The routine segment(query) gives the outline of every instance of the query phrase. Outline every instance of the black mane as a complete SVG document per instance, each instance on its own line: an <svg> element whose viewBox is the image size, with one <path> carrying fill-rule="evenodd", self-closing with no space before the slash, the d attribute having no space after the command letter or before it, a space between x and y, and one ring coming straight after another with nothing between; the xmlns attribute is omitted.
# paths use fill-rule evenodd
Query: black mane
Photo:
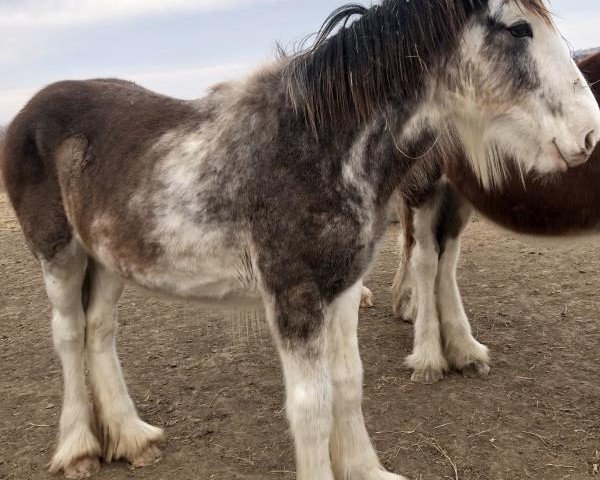
<svg viewBox="0 0 600 480"><path fill-rule="evenodd" d="M355 3L340 7L329 16L323 25L314 44L311 48L292 57L286 71L287 88L296 108L303 109L312 125L325 123L340 115L353 115L364 120L380 107L381 102L393 98L406 98L414 96L421 90L420 86L423 75L433 61L451 52L455 46L459 34L467 19L475 10L487 5L487 0L384 0L381 4L366 8ZM349 25L350 19L355 16L361 17ZM340 25L335 35L330 34Z"/></svg>
<svg viewBox="0 0 600 480"><path fill-rule="evenodd" d="M459 35L467 20L487 6L489 0L383 0L381 4L369 8L356 4L349 4L336 9L325 21L312 47L291 57L286 68L285 81L290 98L297 109L303 111L313 127L329 122L336 118L352 115L364 122L388 100L417 98L422 91L423 76L436 62L449 57L456 47ZM523 7L543 14L547 12L541 0L519 0ZM351 17L360 17L350 24Z"/></svg>

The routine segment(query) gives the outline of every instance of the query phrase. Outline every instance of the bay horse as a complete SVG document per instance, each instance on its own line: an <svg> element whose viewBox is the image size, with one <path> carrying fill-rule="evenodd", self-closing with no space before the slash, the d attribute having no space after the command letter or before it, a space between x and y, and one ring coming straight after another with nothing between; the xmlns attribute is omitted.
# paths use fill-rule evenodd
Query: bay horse
<svg viewBox="0 0 600 480"><path fill-rule="evenodd" d="M400 263L393 285L394 312L397 316L415 322L415 343L413 352L406 362L414 369L412 380L421 383L433 383L441 379L448 369L455 369L470 375L486 375L489 371L489 350L474 338L462 302L457 284L456 272L460 249L460 239L474 208L496 224L513 232L534 236L570 238L574 236L600 233L600 149L596 149L586 164L563 173L541 176L534 174L523 177L515 168L508 166L502 188L485 189L465 159L453 159L444 163L433 175L434 180L427 191L421 191L418 198L398 198L397 205L403 230L401 234ZM579 67L588 79L597 101L600 102L600 50L579 58Z"/></svg>
<svg viewBox="0 0 600 480"><path fill-rule="evenodd" d="M287 414L296 448L298 480L399 480L403 477L384 471L368 435L362 414L362 370L356 331L361 288L386 228L386 209L393 192L422 186L403 182L415 165L433 163L440 156L463 151L484 184L495 184L509 154L522 171L551 172L582 164L600 138L600 111L541 0L387 0L370 8L350 4L331 13L312 47L283 57L239 81L221 84L200 100L187 102L156 94L131 83L115 80L65 81L49 86L36 95L9 125L2 156L2 176L28 245L40 263L53 312L53 340L63 366L64 394L57 449L50 468L70 478L86 478L99 469L101 456L106 462L122 458L139 467L158 462L163 431L140 420L125 384L115 349L115 306L126 282L147 291L229 308L264 307L282 363L285 378ZM88 368L93 410L88 400L84 364Z"/></svg>

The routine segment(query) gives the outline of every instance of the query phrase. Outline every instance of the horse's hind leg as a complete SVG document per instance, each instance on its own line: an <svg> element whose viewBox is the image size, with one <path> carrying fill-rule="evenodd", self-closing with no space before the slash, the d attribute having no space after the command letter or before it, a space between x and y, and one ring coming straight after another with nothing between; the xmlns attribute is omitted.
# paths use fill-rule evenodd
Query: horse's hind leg
<svg viewBox="0 0 600 480"><path fill-rule="evenodd" d="M400 224L401 230L398 241L398 248L400 255L399 264L393 282L392 288L393 310L395 316L407 322L415 322L417 315L417 293L411 269L412 257L415 244L414 233L414 214L412 209L404 201L399 194L396 201L396 208Z"/></svg>
<svg viewBox="0 0 600 480"><path fill-rule="evenodd" d="M53 308L52 326L54 345L62 363L64 382L64 393L63 406L60 422L58 446L50 466L50 471L54 473L63 470L66 477L75 479L88 477L100 469L99 459L101 448L93 430L93 416L89 404L84 372L84 355L86 320L81 296L86 267L86 256L79 244L73 241L50 261L41 260L42 269L48 295Z"/></svg>
<svg viewBox="0 0 600 480"><path fill-rule="evenodd" d="M140 419L127 389L122 373L116 350L115 338L116 332L116 313L117 303L122 292L123 286L122 280L96 263L91 263L89 270L89 296L86 314L87 318L86 352L90 383L93 395L97 422L103 444L104 457L107 462L124 457L135 467L151 465L160 460L161 452L157 445L163 438L163 431L144 422Z"/></svg>
<svg viewBox="0 0 600 480"><path fill-rule="evenodd" d="M361 309L372 308L374 307L374 295L372 291L368 288L363 286L362 289L361 294L360 307Z"/></svg>

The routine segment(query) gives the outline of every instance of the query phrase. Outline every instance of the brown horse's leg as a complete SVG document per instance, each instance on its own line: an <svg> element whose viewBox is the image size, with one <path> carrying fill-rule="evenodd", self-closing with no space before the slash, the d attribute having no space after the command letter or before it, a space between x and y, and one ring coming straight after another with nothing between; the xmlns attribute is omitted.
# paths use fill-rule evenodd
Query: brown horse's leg
<svg viewBox="0 0 600 480"><path fill-rule="evenodd" d="M414 212L405 202L401 196L397 194L396 207L401 231L398 239L399 245L400 261L393 282L392 288L393 310L395 316L409 322L414 322L417 315L417 295L414 285L410 267L413 251L415 245L414 232Z"/></svg>
<svg viewBox="0 0 600 480"><path fill-rule="evenodd" d="M417 383L432 384L442 379L448 365L443 353L440 324L436 302L435 282L437 276L439 247L436 236L435 227L438 218L440 197L437 193L429 200L414 211L414 234L415 242L412 252L410 268L414 281L417 303L417 313L414 328L414 345L412 354L406 358L406 365L413 370L412 380Z"/></svg>
<svg viewBox="0 0 600 480"><path fill-rule="evenodd" d="M140 419L128 391L122 374L115 343L116 327L116 313L117 303L123 288L122 280L98 264L92 263L89 269L89 298L87 308L86 354L91 387L93 395L97 421L103 445L104 458L107 462L124 457L136 468L157 463L161 458L161 452L157 444L163 440L163 431L144 422Z"/></svg>
<svg viewBox="0 0 600 480"><path fill-rule="evenodd" d="M451 367L463 372L466 376L485 375L489 372L489 360L488 349L473 337L468 319L463 306L457 282L456 270L460 253L460 238L471 216L472 208L452 187L448 186L445 190L437 228L438 238L440 245L440 259L437 280L437 300L444 342L444 354Z"/></svg>
<svg viewBox="0 0 600 480"><path fill-rule="evenodd" d="M86 478L99 470L100 444L93 431L93 415L89 404L84 372L85 365L84 359L86 319L81 296L86 267L86 256L81 247L74 241L70 245L60 252L50 261L42 260L42 269L48 295L53 308L52 328L54 344L63 368L64 388L63 408L60 420L58 446L50 466L50 471L54 473L62 470L67 478L73 479Z"/></svg>

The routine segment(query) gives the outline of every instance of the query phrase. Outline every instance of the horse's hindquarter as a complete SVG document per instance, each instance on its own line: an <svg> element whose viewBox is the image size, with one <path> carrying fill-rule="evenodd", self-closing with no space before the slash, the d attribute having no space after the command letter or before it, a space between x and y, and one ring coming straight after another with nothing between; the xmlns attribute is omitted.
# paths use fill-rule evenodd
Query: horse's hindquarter
<svg viewBox="0 0 600 480"><path fill-rule="evenodd" d="M94 117L95 126L82 130L81 135L66 141L55 156L66 214L77 238L93 258L123 278L146 289L177 297L191 298L208 302L253 303L257 297L256 284L248 258L248 247L243 230L226 210L233 207L232 199L234 187L232 177L220 169L211 141L214 136L214 118L208 104L202 108L165 98L140 89L138 97L124 109L115 108L109 118ZM106 103L118 103L122 107L128 88L139 89L125 84L124 90L111 84L110 95L121 97L118 102L98 100L104 110Z"/></svg>

